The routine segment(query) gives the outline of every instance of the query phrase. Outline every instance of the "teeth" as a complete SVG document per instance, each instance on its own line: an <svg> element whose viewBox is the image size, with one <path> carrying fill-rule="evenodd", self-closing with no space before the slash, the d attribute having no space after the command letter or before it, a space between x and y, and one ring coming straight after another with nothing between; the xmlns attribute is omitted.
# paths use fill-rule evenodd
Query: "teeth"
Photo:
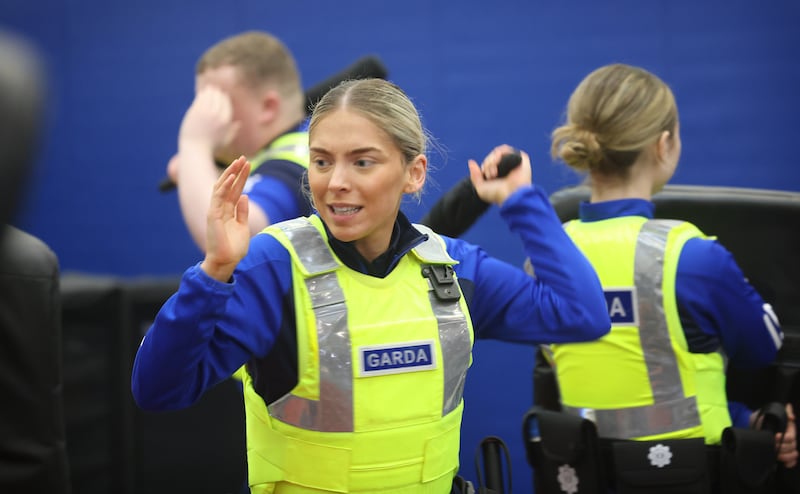
<svg viewBox="0 0 800 494"><path fill-rule="evenodd" d="M334 213L339 214L352 214L360 210L360 207L332 207Z"/></svg>

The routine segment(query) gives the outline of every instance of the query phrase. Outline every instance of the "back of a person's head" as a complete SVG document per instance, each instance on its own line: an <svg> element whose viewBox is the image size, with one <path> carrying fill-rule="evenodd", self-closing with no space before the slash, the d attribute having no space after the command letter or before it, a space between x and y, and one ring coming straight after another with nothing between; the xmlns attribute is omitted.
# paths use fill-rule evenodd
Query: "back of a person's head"
<svg viewBox="0 0 800 494"><path fill-rule="evenodd" d="M0 170L2 174L0 181L0 223L9 222L16 211L34 162L44 116L45 94L45 70L38 50L27 40L15 34L0 29L0 107Z"/></svg>
<svg viewBox="0 0 800 494"><path fill-rule="evenodd" d="M209 69L214 69L224 66L233 66L239 69L244 83L253 87L264 85L271 85L277 88L284 97L295 98L302 95L301 78L293 55L282 41L269 33L258 31L249 31L223 39L208 49L197 62L195 72L199 75Z"/></svg>
<svg viewBox="0 0 800 494"><path fill-rule="evenodd" d="M373 78L372 79L350 80L340 83L325 94L315 106L310 120L309 129L312 134L319 121L334 110L345 109L359 113L368 119L389 136L402 153L408 164L421 154L425 154L428 139L416 107L404 92L396 85L383 79Z"/></svg>
<svg viewBox="0 0 800 494"><path fill-rule="evenodd" d="M565 123L553 130L551 152L554 159L560 159L578 172L596 171L602 174L624 176L636 160L644 148L655 142L664 131L672 132L676 129L678 114L674 96L670 88L658 77L642 68L623 64L611 64L597 69L586 76L573 92L568 102Z"/></svg>

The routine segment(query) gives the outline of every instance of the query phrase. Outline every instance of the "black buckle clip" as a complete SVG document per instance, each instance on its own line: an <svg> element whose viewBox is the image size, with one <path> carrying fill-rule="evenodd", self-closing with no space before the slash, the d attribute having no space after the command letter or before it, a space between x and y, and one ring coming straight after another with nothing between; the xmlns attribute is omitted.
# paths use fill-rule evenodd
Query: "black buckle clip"
<svg viewBox="0 0 800 494"><path fill-rule="evenodd" d="M459 300L461 296L460 291L456 285L453 268L449 265L426 265L422 267L422 276L428 278L436 296L439 300L446 301L452 301Z"/></svg>

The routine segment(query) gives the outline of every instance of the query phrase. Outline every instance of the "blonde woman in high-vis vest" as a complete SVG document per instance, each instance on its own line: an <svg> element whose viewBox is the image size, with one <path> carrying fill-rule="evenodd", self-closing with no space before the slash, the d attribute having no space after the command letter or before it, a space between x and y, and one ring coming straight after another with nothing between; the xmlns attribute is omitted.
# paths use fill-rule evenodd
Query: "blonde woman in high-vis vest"
<svg viewBox="0 0 800 494"><path fill-rule="evenodd" d="M566 235L544 192L531 183L530 158L521 151L521 164L505 177L498 179L498 162L514 149L504 145L493 149L480 165L471 159L468 167L478 195L495 205L538 269L536 278L462 240L444 237L421 225L412 224L400 210L402 197L419 194L427 178L426 135L415 107L398 87L382 79L344 82L327 93L315 107L309 126L310 162L308 180L316 214L272 225L251 240L247 225L248 202L242 191L249 169L244 157L234 161L216 182L208 215L207 248L204 260L186 271L177 293L165 303L142 342L135 361L132 379L133 394L141 408L158 410L188 407L206 391L244 365L249 481L252 493L449 493L457 471L464 384L474 339L486 338L529 343L588 341L601 337L611 328L601 287L594 270Z"/></svg>
<svg viewBox="0 0 800 494"><path fill-rule="evenodd" d="M688 222L677 220L654 220L653 197L674 175L681 152L679 117L673 92L660 78L641 68L615 63L593 71L577 86L567 105L566 121L552 132L552 154L578 172L587 173L592 197L580 205L579 219L567 223L564 228L594 266L603 285L612 325L611 333L590 343L552 345L551 349L564 411L593 419L601 437L623 439L705 438L707 444L719 444L722 430L733 423L746 428L751 418L749 411L727 401L725 389L725 367L727 360L742 366L763 366L772 362L784 338L776 314L748 282L729 251ZM797 462L793 411L787 406L790 423L785 435L776 436L780 460L789 468Z"/></svg>

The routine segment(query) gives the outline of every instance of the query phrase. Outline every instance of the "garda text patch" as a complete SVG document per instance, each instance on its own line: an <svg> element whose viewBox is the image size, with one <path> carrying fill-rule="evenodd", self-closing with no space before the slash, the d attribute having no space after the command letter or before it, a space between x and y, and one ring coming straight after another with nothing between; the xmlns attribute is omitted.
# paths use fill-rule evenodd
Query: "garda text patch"
<svg viewBox="0 0 800 494"><path fill-rule="evenodd" d="M434 344L432 340L396 344L365 346L358 348L359 370L359 375L363 377L386 374L412 372L432 369L436 368Z"/></svg>
<svg viewBox="0 0 800 494"><path fill-rule="evenodd" d="M630 288L608 288L604 289L604 293L609 315L613 326L638 326L638 318L636 289L632 287Z"/></svg>

